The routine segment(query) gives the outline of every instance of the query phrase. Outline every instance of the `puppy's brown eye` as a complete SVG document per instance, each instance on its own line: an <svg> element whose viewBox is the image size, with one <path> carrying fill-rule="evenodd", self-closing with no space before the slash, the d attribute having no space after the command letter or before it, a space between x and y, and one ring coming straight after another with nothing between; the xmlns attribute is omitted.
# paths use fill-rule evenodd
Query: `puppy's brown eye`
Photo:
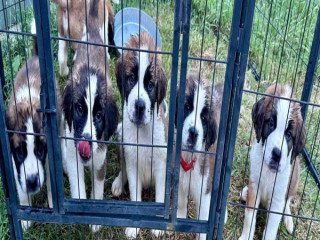
<svg viewBox="0 0 320 240"><path fill-rule="evenodd" d="M131 76L130 78L129 76L129 83L132 87L135 83L135 78Z"/></svg>
<svg viewBox="0 0 320 240"><path fill-rule="evenodd" d="M191 108L189 104L187 103L186 102L185 107L186 111L190 112Z"/></svg>
<svg viewBox="0 0 320 240"><path fill-rule="evenodd" d="M274 121L271 117L269 120L269 127L270 129L274 129Z"/></svg>
<svg viewBox="0 0 320 240"><path fill-rule="evenodd" d="M154 83L150 81L148 85L148 91L152 91L153 90L155 85L154 84Z"/></svg>
<svg viewBox="0 0 320 240"><path fill-rule="evenodd" d="M287 131L285 134L286 139L289 141L292 139L292 135L290 131Z"/></svg>
<svg viewBox="0 0 320 240"><path fill-rule="evenodd" d="M83 113L83 109L81 105L79 104L78 103L76 107L78 112L81 116Z"/></svg>
<svg viewBox="0 0 320 240"><path fill-rule="evenodd" d="M100 121L102 119L102 115L99 111L96 115L96 120Z"/></svg>

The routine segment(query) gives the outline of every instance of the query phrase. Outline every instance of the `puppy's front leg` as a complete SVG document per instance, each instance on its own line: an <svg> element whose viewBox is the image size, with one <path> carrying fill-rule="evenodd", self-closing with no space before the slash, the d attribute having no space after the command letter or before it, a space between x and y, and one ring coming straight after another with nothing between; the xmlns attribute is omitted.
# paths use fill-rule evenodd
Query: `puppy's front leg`
<svg viewBox="0 0 320 240"><path fill-rule="evenodd" d="M78 159L72 159L72 161L69 157L70 161L66 164L68 164L67 168L68 170L67 172L70 184L71 192L71 197L75 199L86 199L86 195L84 177L84 167L80 160Z"/></svg>
<svg viewBox="0 0 320 240"><path fill-rule="evenodd" d="M50 177L49 164L48 159L46 159L46 165L45 163L46 173L46 178L47 192L48 202L49 208L53 208L52 192L51 189L51 181Z"/></svg>
<svg viewBox="0 0 320 240"><path fill-rule="evenodd" d="M166 168L166 164L163 163L159 168L160 169L155 170L155 188L156 192L155 197L156 202L163 203L164 203L165 191L165 183L166 173L165 175ZM161 236L165 233L164 232L163 230L158 230L154 229L150 231L152 232L152 234L157 237ZM163 162L165 162L165 159L163 159Z"/></svg>
<svg viewBox="0 0 320 240"><path fill-rule="evenodd" d="M270 210L272 212L277 212L280 214L274 213L269 213L268 215L266 227L264 231L264 235L262 239L267 240L272 240L276 239L277 234L280 222L282 217L281 213L284 211L285 203L284 198L283 200L273 199L272 200Z"/></svg>
<svg viewBox="0 0 320 240"><path fill-rule="evenodd" d="M199 220L208 220L209 214L210 205L211 193L206 193L206 187L203 186L205 185L200 184L196 189L197 189L197 191L194 197L195 198L197 214ZM199 234L198 233L197 239L204 240L206 239L207 235L203 233ZM203 182L207 182L207 178L205 176Z"/></svg>
<svg viewBox="0 0 320 240"><path fill-rule="evenodd" d="M241 236L240 236L239 240L252 240L254 235L256 222L256 218L257 210L253 209L252 210L253 207L258 208L258 207L260 203L260 193L256 194L257 190L254 184L255 183L250 182L248 186L247 205L247 206L251 208L245 208L245 214L244 225Z"/></svg>
<svg viewBox="0 0 320 240"><path fill-rule="evenodd" d="M131 201L141 201L142 184L138 174L138 170L136 166L132 167L128 164L126 165L127 171L128 182L129 186L130 196ZM140 229L138 228L126 228L125 232L126 236L130 239L134 239L136 238L138 234Z"/></svg>
<svg viewBox="0 0 320 240"><path fill-rule="evenodd" d="M66 41L62 40L59 40L58 58L59 66L59 72L60 76L67 76L69 73L69 69L67 65L67 50ZM59 37L61 37L60 35L59 33Z"/></svg>
<svg viewBox="0 0 320 240"><path fill-rule="evenodd" d="M31 197L27 193L23 192L21 188L19 186L18 188L18 195L21 207L22 206L32 206ZM25 231L26 230L31 226L31 221L21 220L22 229Z"/></svg>

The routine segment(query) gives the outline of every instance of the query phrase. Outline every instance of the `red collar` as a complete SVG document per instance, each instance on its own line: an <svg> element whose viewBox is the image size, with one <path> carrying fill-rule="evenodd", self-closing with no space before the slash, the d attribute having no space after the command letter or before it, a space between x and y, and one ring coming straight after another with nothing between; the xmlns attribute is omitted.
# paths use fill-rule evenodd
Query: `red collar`
<svg viewBox="0 0 320 240"><path fill-rule="evenodd" d="M189 171L189 170L194 168L194 165L196 161L196 158L194 158L188 163L186 162L182 156L181 156L180 160L180 164L181 166L185 172Z"/></svg>

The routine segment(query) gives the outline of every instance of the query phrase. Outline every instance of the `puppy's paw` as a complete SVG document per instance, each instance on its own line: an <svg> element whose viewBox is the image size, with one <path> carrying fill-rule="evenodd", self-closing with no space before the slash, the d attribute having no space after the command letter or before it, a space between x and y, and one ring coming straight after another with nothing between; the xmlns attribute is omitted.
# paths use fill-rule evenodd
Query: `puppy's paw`
<svg viewBox="0 0 320 240"><path fill-rule="evenodd" d="M245 186L240 194L240 200L246 202L247 200L248 188L249 187Z"/></svg>
<svg viewBox="0 0 320 240"><path fill-rule="evenodd" d="M226 224L228 219L228 209L226 209L225 213L224 224Z"/></svg>
<svg viewBox="0 0 320 240"><path fill-rule="evenodd" d="M284 216L284 223L287 230L291 235L293 232L294 227L293 220L291 216Z"/></svg>
<svg viewBox="0 0 320 240"><path fill-rule="evenodd" d="M206 240L207 239L207 235L203 233L202 234L198 234L196 239L199 240Z"/></svg>
<svg viewBox="0 0 320 240"><path fill-rule="evenodd" d="M113 196L118 197L122 194L123 186L121 177L117 176L113 182L112 185L112 190L111 188L112 194Z"/></svg>
<svg viewBox="0 0 320 240"><path fill-rule="evenodd" d="M130 239L134 239L136 238L138 234L140 229L138 228L126 228L125 233L125 235L128 236L126 237Z"/></svg>
<svg viewBox="0 0 320 240"><path fill-rule="evenodd" d="M241 235L238 240L247 240L249 239L245 236Z"/></svg>
<svg viewBox="0 0 320 240"><path fill-rule="evenodd" d="M23 231L26 231L31 225L31 221L29 221L21 220L21 224Z"/></svg>
<svg viewBox="0 0 320 240"><path fill-rule="evenodd" d="M60 65L60 69L59 70L60 76L64 77L68 75L69 74L69 70L68 66L64 65Z"/></svg>
<svg viewBox="0 0 320 240"><path fill-rule="evenodd" d="M152 233L155 237L159 238L157 237L160 237L164 235L164 231L162 230L158 230L154 229L150 231L152 232Z"/></svg>
<svg viewBox="0 0 320 240"><path fill-rule="evenodd" d="M90 225L91 231L94 233L98 232L100 230L101 226L102 225Z"/></svg>

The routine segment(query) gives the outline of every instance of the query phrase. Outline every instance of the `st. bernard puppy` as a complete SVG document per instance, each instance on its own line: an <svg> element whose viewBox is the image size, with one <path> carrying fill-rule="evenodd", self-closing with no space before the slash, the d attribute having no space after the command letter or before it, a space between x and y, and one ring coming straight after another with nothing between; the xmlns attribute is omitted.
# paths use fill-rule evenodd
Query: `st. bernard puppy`
<svg viewBox="0 0 320 240"><path fill-rule="evenodd" d="M187 206L189 197L195 201L198 220L208 220L209 214L211 194L213 174L215 161L216 147L216 142L219 126L221 105L223 92L223 87L221 84L214 86L211 90L211 86L203 79L200 80L197 74L190 74L187 79L184 107L184 114L182 136L182 149L180 161L180 173L178 199L178 207L177 218L187 218ZM199 234L196 239L206 239L206 234ZM179 89L177 95L179 97ZM203 153L207 150L207 154Z"/></svg>
<svg viewBox="0 0 320 240"><path fill-rule="evenodd" d="M57 5L57 21L58 31L59 37L67 38L68 37L72 39L78 40L82 39L84 31L86 33L86 26L91 20L91 16L89 12L89 6L91 2L96 0L53 0ZM100 0L95 3L98 4L98 10L95 14L98 19L96 22L103 44L109 44L114 45L113 37L114 31L114 15L112 6L109 0ZM67 52L67 41L59 40L59 45L58 56L60 76L67 76L69 72L69 69L67 65L67 61L68 57ZM72 41L72 48L76 51L78 43Z"/></svg>
<svg viewBox="0 0 320 240"><path fill-rule="evenodd" d="M91 196L92 199L103 199L106 162L107 145L98 141L108 140L115 131L117 126L118 118L118 112L113 94L112 85L109 76L108 61L106 57L106 51L105 47L82 44L78 44L76 57L72 74L70 77L64 90L62 104L63 116L63 122L65 130L65 136L68 138L76 138L75 140L65 139L62 142L63 156L63 163L64 169L69 178L72 198L81 199L86 199L86 192L84 174L84 167L90 167L93 181ZM98 7L97 0L93 0L90 6L91 21L88 24L88 38L90 42L103 43L99 31L95 21L99 20L94 17ZM93 231L98 230L98 228L93 226Z"/></svg>
<svg viewBox="0 0 320 240"><path fill-rule="evenodd" d="M164 110L163 101L166 95L167 81L162 65L161 55L159 54L144 52L157 50L154 41L148 33L144 32L139 36L135 35L128 40L126 47L131 48L139 48L144 51L139 52L130 50L123 51L123 55L117 60L116 71L117 84L123 100L123 122L120 123L117 131L119 140L130 144L167 145L167 125L166 113ZM164 202L166 167L166 148L154 147L146 147L125 145L121 151L123 150L123 156L126 166L126 171L121 171L112 184L112 191L113 195L118 196L122 193L123 186L128 179L129 184L130 196L132 201L141 201L142 189L155 185L155 198L156 202ZM135 238L140 229L130 228L126 228L126 236ZM154 235L159 235L163 233L162 231L153 230Z"/></svg>
<svg viewBox="0 0 320 240"><path fill-rule="evenodd" d="M15 132L9 132L9 137L12 155L12 161L17 191L19 199L21 205L32 206L32 201L31 196L40 191L46 179L49 207L52 207L52 202L49 173L47 164L47 146L45 134L43 127L43 114L37 111L40 107L40 92L41 86L40 69L36 37L33 37L33 50L31 58L27 62L19 71L14 81L13 92L7 107L6 116L7 129ZM24 230L30 226L30 221L21 221ZM35 21L33 20L31 31L35 35Z"/></svg>
<svg viewBox="0 0 320 240"><path fill-rule="evenodd" d="M252 119L256 135L256 138L252 147L250 155L250 162L251 160L249 185L242 190L242 197L250 208L246 208L245 213L244 227L240 239L242 240L253 239L255 228L257 210L252 209L259 207L260 203L269 210L277 213L268 213L267 221L263 239L271 240L276 238L282 213L291 214L290 207L290 203L292 198L297 192L299 181L299 170L300 170L298 154L303 150L305 143L305 131L301 114L300 104L284 99L278 97L291 98L292 94L292 90L288 85L271 85L267 90L266 93L275 97L267 96L264 97L254 104L252 112ZM292 217L285 215L283 219L288 232L292 233L294 228Z"/></svg>

